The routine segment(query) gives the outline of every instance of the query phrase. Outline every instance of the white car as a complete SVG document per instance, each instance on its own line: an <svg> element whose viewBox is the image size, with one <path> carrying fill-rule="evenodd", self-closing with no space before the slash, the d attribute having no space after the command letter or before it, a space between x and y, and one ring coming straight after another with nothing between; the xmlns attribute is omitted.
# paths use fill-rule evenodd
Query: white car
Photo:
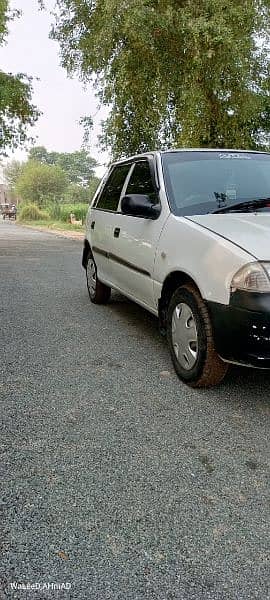
<svg viewBox="0 0 270 600"><path fill-rule="evenodd" d="M181 380L193 387L205 387L219 383L226 373L229 362L253 367L270 368L270 153L235 150L188 150L184 149L143 154L114 163L104 178L88 211L82 264L86 270L87 284L91 301L98 304L109 300L112 287L159 317L161 331L166 333L174 367Z"/></svg>

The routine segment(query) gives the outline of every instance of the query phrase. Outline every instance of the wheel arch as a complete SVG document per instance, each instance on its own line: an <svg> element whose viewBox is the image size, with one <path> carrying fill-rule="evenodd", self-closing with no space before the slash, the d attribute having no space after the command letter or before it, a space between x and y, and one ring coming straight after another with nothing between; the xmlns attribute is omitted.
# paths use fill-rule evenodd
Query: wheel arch
<svg viewBox="0 0 270 600"><path fill-rule="evenodd" d="M87 259L89 254L92 254L91 249L91 247L89 242L86 238L84 241L83 253L82 258L82 265L85 270L87 266Z"/></svg>
<svg viewBox="0 0 270 600"><path fill-rule="evenodd" d="M161 294L158 303L158 310L159 320L161 332L165 334L166 328L167 311L169 304L171 298L173 294L178 287L187 283L192 284L196 289L202 297L201 291L198 285L194 279L190 275L183 271L178 270L172 272L168 274L163 283Z"/></svg>

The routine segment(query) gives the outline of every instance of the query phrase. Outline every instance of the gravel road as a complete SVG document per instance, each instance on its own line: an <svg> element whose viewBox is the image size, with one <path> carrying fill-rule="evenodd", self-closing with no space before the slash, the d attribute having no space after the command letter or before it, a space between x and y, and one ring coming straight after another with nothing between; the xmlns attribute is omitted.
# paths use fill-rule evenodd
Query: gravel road
<svg viewBox="0 0 270 600"><path fill-rule="evenodd" d="M55 598L97 600L249 600L270 598L269 583L269 395L270 373L234 368L220 387L206 391L193 391L180 383L173 371L165 342L159 335L156 318L115 293L108 307L97 307L89 303L81 261L82 243L23 228L13 223L0 223L1 329L0 358L1 368L0 391L2 408L1 451L2 558L0 598ZM18 589L27 584L37 588L30 590Z"/></svg>

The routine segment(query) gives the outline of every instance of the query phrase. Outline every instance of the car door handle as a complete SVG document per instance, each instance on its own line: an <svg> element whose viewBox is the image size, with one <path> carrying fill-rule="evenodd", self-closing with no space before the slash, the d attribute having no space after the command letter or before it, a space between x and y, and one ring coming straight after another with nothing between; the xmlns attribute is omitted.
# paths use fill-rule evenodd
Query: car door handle
<svg viewBox="0 0 270 600"><path fill-rule="evenodd" d="M119 238L120 231L120 227L119 229L118 227L114 229L114 237Z"/></svg>
<svg viewBox="0 0 270 600"><path fill-rule="evenodd" d="M95 221L92 221L91 224L91 229L94 230L95 226Z"/></svg>

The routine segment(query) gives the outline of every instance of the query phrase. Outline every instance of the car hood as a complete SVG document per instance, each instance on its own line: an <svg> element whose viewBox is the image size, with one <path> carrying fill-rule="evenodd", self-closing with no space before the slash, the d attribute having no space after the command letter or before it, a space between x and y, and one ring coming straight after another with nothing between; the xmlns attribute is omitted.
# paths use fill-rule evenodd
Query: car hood
<svg viewBox="0 0 270 600"><path fill-rule="evenodd" d="M270 213L241 213L239 214L214 214L189 216L188 219L206 228L239 246L259 260L270 260Z"/></svg>

